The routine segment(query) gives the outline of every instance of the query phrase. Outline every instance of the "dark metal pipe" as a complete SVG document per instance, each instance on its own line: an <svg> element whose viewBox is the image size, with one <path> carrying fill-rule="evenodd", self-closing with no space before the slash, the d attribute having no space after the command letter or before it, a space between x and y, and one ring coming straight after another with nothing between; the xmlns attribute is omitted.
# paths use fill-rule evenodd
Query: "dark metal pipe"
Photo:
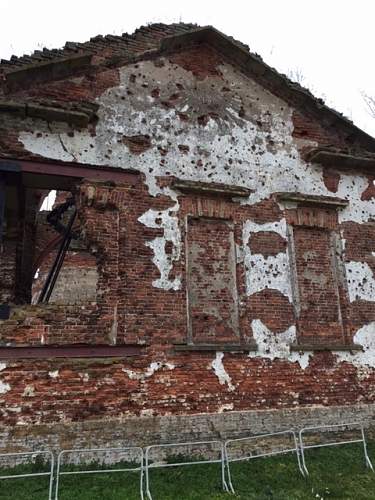
<svg viewBox="0 0 375 500"><path fill-rule="evenodd" d="M4 218L5 216L5 207L6 187L5 176L0 171L0 246L1 246L3 239Z"/></svg>
<svg viewBox="0 0 375 500"><path fill-rule="evenodd" d="M44 285L41 293L38 300L38 303L48 303L52 293L63 263L72 238L72 227L76 218L77 210L75 209L69 221L68 225L65 230L65 233L54 262Z"/></svg>

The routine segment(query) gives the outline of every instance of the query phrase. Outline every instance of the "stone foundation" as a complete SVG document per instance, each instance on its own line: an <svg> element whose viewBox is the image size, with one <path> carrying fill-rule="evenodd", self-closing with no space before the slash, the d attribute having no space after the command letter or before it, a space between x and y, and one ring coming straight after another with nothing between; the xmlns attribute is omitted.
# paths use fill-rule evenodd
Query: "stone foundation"
<svg viewBox="0 0 375 500"><path fill-rule="evenodd" d="M59 424L55 423L31 426L18 426L1 429L1 452L29 451L50 449L56 452L62 449L133 446L146 446L154 444L207 440L220 440L291 429L296 430L308 426L331 425L348 422L364 422L369 437L375 438L375 405L355 405L330 407L314 406L293 409L252 411L239 411L210 414L200 414L181 416L171 416L94 420L73 423Z"/></svg>

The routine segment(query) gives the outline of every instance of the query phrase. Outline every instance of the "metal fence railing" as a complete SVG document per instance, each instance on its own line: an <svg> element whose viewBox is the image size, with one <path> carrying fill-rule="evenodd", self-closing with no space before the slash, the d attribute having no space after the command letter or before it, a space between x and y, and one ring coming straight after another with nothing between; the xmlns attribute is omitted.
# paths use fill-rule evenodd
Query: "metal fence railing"
<svg viewBox="0 0 375 500"><path fill-rule="evenodd" d="M36 472L19 474L9 475L1 475L0 480L7 479L32 478L36 477L49 476L48 500L52 500L53 489L54 469L54 454L50 451L35 451L31 452L26 452L8 453L0 454L0 460L3 459L7 460L11 458L20 459L21 462L24 463L25 459L29 458L33 459L37 457L41 457L42 459L46 459L49 464L49 470L44 472Z"/></svg>
<svg viewBox="0 0 375 500"><path fill-rule="evenodd" d="M5 463L9 464L9 460L14 460L18 465L28 463L40 457L44 465L44 471L27 473L0 475L0 480L22 478L49 477L48 498L58 500L61 487L61 477L70 475L122 473L134 472L139 473L139 492L141 500L147 496L148 500L152 500L150 473L152 469L211 464L219 464L221 486L225 492L235 493L231 471L231 463L236 462L247 461L257 458L292 453L296 455L297 464L302 476L307 477L309 473L306 463L306 451L315 448L358 443L362 444L366 467L374 471L368 452L363 423L356 422L301 428L299 432L290 429L272 433L262 434L226 440L198 441L151 445L145 448L134 446L125 447L74 449L63 450L58 454L56 468L53 451L37 451L0 454L0 467ZM39 463L34 463L33 471L39 467ZM342 438L346 431L350 435ZM91 453L91 460L86 459Z"/></svg>
<svg viewBox="0 0 375 500"><path fill-rule="evenodd" d="M58 500L61 476L84 474L117 473L136 472L140 472L140 487L139 485L140 496L142 500L144 499L143 492L143 479L144 469L143 464L144 460L143 449L140 447L126 447L122 448L107 448L85 449L76 449L64 450L59 453L57 461L56 474L55 496L55 500ZM63 459L68 456L75 457L84 454L92 454L96 457L102 453L113 456L115 453L120 457L124 457L137 465L136 467L128 466L130 467L91 469L82 469L70 471L62 471Z"/></svg>
<svg viewBox="0 0 375 500"><path fill-rule="evenodd" d="M296 454L297 462L300 471L303 476L303 471L299 452L298 441L295 432L292 430L287 430L274 433L263 434L228 440L225 442L224 447L227 470L228 484L230 490L234 495L235 491L233 485L230 467L230 463L249 460L257 458L289 453L291 452ZM278 449L273 449L260 452L261 453L253 453L254 448L259 441L266 441L270 438L274 439L281 438L289 438L291 441L291 446L286 446L282 444ZM248 451L249 445L251 449Z"/></svg>
<svg viewBox="0 0 375 500"><path fill-rule="evenodd" d="M364 431L363 424L357 422L347 423L331 425L327 425L312 427L305 427L299 431L299 438L302 464L304 475L310 475L306 465L305 454L305 450L310 449L324 447L337 446L356 443L362 443L364 454L366 467L367 467L374 471L373 466L367 452L367 445ZM338 441L322 442L311 444L307 444L305 441L307 433L311 434L312 433L316 434L320 431L326 432L334 429L337 433L340 429L343 431L354 430L358 430L360 434L360 438L354 439L346 439Z"/></svg>
<svg viewBox="0 0 375 500"><path fill-rule="evenodd" d="M216 463L220 464L221 472L221 480L223 491L229 492L225 477L225 461L224 446L222 442L217 440L215 441L206 441L190 442L166 444L148 446L145 451L145 467L146 489L146 493L149 500L153 500L150 489L150 469L160 468L177 467L193 465L212 464ZM182 448L186 450L191 454L192 447L198 447L200 453L203 447L213 448L216 447L216 450L211 450L211 453L216 452L219 458L212 458L199 460L177 461L157 461L151 462L152 458L150 455L154 452L158 451L160 456L161 451L166 452L167 450L180 449Z"/></svg>

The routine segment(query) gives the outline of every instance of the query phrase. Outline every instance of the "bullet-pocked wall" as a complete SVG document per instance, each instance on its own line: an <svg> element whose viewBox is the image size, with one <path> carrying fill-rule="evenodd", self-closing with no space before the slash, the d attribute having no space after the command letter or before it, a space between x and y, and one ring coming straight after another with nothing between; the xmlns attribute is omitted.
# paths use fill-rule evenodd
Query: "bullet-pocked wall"
<svg viewBox="0 0 375 500"><path fill-rule="evenodd" d="M18 134L15 149L25 156L134 171L132 182L105 182L83 181L75 187L80 236L95 271L95 293L86 304L31 306L13 309L9 320L1 321L0 334L2 345L75 345L139 346L139 354L125 358L4 360L0 366L0 390L2 422L9 427L35 425L50 429L71 422L110 421L142 416L149 427L150 417L169 419L202 413L215 420L215 432L220 432L220 413L250 411L258 422L262 411L279 410L278 426L283 427L282 413L296 411L296 425L302 408L315 423L332 421L332 415L364 415L368 421L373 416L375 352L375 179L367 170L326 167L306 160L305 150L329 144L339 149L354 148L351 139L259 83L209 45L199 45L87 75L41 84L29 90L18 90L12 97L77 102L82 99L97 104L97 121L85 129L43 120L13 118L11 124ZM223 416L223 434L228 417Z"/></svg>

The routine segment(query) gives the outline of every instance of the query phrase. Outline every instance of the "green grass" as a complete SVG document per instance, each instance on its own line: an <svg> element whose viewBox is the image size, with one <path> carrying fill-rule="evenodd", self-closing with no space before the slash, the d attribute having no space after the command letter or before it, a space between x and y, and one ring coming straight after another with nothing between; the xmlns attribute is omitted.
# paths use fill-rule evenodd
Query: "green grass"
<svg viewBox="0 0 375 500"><path fill-rule="evenodd" d="M232 479L236 492L236 498L221 491L220 476L220 468L218 464L201 465L154 470L150 471L151 489L154 500L197 500L201 499L216 500L244 499L269 500L306 500L310 499L375 500L375 474L365 469L361 444L310 450L306 452L306 461L311 476L305 480L299 473L295 457L291 455L255 459L247 462L231 464ZM139 475L135 473L117 473L92 475L66 476L61 478L61 486L59 498L63 500L101 500L105 499L118 500L135 500L139 498ZM35 478L27 480L23 479L4 480L0 481L0 500L40 500L48 498L48 478ZM369 444L369 454L375 463L375 442ZM11 472L20 473L25 471L25 467L17 467Z"/></svg>

